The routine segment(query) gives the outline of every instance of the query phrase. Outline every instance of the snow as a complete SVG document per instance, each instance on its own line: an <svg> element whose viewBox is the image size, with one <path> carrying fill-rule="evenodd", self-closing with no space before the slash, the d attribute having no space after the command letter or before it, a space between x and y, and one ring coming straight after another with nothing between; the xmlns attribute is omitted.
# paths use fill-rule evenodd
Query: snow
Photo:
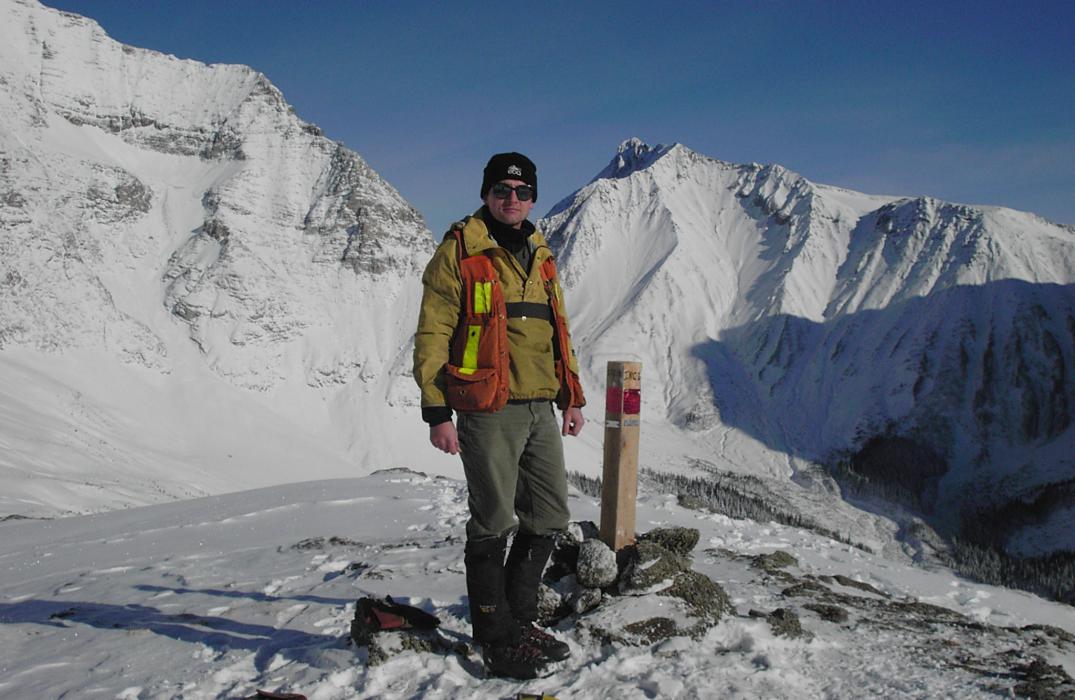
<svg viewBox="0 0 1075 700"><path fill-rule="evenodd" d="M1075 633L1075 609L1023 593L965 582L944 571L912 568L805 531L684 510L660 494L643 493L638 510L639 531L671 523L700 528L702 539L694 554L695 567L725 587L738 609L695 642L682 637L642 646L601 644L588 633L603 607L579 627L563 622L553 632L569 643L573 655L546 678L531 682L483 678L476 657L404 651L375 667L346 640L355 598L389 595L438 614L447 637L469 642L462 557L467 513L464 483L397 469L357 479L301 483L52 521L3 523L0 550L0 636L5 652L0 671L0 693L14 697L87 696L153 698L241 697L259 687L305 693L310 698L439 697L505 697L521 691L558 693L561 697L811 697L975 697L987 686L980 675L928 659L914 645L942 642L925 637L909 644L911 632L833 624L803 615L802 625L816 634L812 640L776 637L763 619L747 616L748 609L769 607L778 594L735 557L713 554L718 547L746 557L779 549L795 553L804 572L863 580L888 595L934 603L988 625L1015 626L1044 622ZM673 598L630 597L624 614L644 618ZM597 502L575 492L570 500L574 520L596 520ZM1075 673L1075 648L1052 660Z"/></svg>

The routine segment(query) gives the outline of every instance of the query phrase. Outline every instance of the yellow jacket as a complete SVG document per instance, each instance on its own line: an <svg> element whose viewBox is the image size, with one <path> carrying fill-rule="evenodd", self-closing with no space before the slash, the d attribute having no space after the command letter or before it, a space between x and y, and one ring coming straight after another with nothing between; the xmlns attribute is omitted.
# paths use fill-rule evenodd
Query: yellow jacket
<svg viewBox="0 0 1075 700"><path fill-rule="evenodd" d="M413 375L421 390L422 408L446 406L444 368L449 358L450 346L460 317L462 289L455 236L446 236L427 265L423 277L424 291L414 349ZM535 399L555 399L561 388L556 375L553 345L553 324L543 318L514 317L507 320L507 333L510 362L509 398L514 400ZM548 306L549 300L540 272L541 264L553 255L542 234L536 230L527 238L532 251L531 269L525 272L515 257L497 245L480 216L475 215L453 225L453 230L461 229L467 255L485 254L491 259L506 303L528 302ZM560 313L564 315L559 280L555 278L553 285ZM577 374L578 367L573 348L570 348L569 364L571 371Z"/></svg>

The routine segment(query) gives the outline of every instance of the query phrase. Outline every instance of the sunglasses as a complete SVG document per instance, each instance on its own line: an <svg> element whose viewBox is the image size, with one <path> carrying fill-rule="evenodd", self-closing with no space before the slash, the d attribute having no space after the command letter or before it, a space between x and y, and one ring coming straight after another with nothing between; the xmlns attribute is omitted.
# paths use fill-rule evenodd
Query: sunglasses
<svg viewBox="0 0 1075 700"><path fill-rule="evenodd" d="M504 183L497 183L491 186L491 191L494 197L498 199L508 199L513 191L520 202L530 201L533 197L534 191L532 187L525 184L513 187Z"/></svg>

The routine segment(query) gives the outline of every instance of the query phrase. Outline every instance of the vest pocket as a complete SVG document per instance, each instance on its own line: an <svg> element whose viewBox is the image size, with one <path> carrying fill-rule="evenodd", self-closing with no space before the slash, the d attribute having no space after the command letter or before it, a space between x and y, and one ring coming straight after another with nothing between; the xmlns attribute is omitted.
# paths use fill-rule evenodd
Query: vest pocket
<svg viewBox="0 0 1075 700"><path fill-rule="evenodd" d="M446 363L445 368L446 397L449 406L458 411L466 411L489 412L499 410L502 406L498 392L498 383L495 368L485 368L469 369Z"/></svg>

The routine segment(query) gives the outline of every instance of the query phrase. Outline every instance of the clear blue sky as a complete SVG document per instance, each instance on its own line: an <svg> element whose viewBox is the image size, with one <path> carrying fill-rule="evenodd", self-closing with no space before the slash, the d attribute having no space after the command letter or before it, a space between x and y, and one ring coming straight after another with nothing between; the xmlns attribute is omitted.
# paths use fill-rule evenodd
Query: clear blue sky
<svg viewBox="0 0 1075 700"><path fill-rule="evenodd" d="M46 4L93 17L118 41L207 62L247 64L269 76L300 115L358 152L424 214L435 233L477 207L482 166L492 153L519 149L538 164L540 197L535 212L544 212L590 180L606 164L623 138L636 136L651 144L679 142L703 154L733 162L780 163L816 181L879 194L920 195L1034 211L1056 222L1075 223L1075 1L977 2L807 2L473 2L214 0L46 0Z"/></svg>

